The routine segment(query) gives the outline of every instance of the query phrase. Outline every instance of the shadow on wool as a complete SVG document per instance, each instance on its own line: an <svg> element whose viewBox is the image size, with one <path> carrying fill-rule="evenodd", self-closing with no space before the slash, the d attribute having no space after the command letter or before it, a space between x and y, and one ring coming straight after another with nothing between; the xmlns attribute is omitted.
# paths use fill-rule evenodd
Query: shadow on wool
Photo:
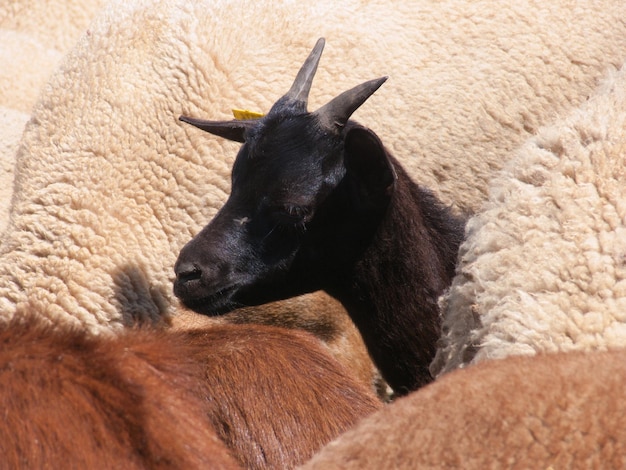
<svg viewBox="0 0 626 470"><path fill-rule="evenodd" d="M167 321L167 314L169 307L169 297L165 286L152 283L145 270L139 264L127 264L119 269L112 275L114 288L114 300L122 316L122 322L125 326L150 325L162 324Z"/></svg>

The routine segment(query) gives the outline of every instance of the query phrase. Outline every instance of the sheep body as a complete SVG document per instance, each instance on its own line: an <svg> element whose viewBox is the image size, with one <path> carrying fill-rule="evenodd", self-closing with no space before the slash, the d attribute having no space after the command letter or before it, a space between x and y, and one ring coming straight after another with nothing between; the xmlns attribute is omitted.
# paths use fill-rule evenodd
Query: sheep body
<svg viewBox="0 0 626 470"><path fill-rule="evenodd" d="M306 333L256 325L225 325L179 332L149 329L130 330L118 336L91 336L80 330L63 325L54 327L41 317L32 315L14 320L0 329L0 402L3 412L3 424L0 428L0 452L6 468L186 468L291 468L305 461L324 444L356 423L358 419L380 408L381 404L369 389L349 377L348 372L335 361L315 338Z"/></svg>
<svg viewBox="0 0 626 470"><path fill-rule="evenodd" d="M459 271L444 301L444 335L432 370L438 373L472 362L514 354L532 354L543 351L626 347L626 185L626 68L609 76L593 97L568 117L544 129L517 150L514 157L492 184L490 199L485 209L468 222L467 239L461 249Z"/></svg>
<svg viewBox="0 0 626 470"><path fill-rule="evenodd" d="M0 233L4 230L8 221L13 190L14 168L14 156L17 150L22 133L24 127L29 118L29 114L8 107L0 106L0 215Z"/></svg>
<svg viewBox="0 0 626 470"><path fill-rule="evenodd" d="M13 185L15 156L22 132L43 85L77 39L83 32L94 13L103 4L102 0L46 2L35 6L30 2L17 0L0 4L0 61L3 65L0 72L0 231L4 230L7 223Z"/></svg>
<svg viewBox="0 0 626 470"><path fill-rule="evenodd" d="M386 408L363 420L354 428L332 442L301 468L307 470L332 468L336 470L393 468L397 469L440 468L482 469L489 468L622 468L626 463L626 404L623 385L626 378L626 351L619 350L608 352L543 354L533 357L514 357L482 363L445 375L429 385L406 397L400 398Z"/></svg>
<svg viewBox="0 0 626 470"><path fill-rule="evenodd" d="M607 69L620 65L626 44L626 5L617 0L568 6L529 1L504 8L494 2L398 2L378 1L320 2L305 5L291 2L140 0L133 2L112 2L100 13L44 89L24 133L17 156L16 179L10 226L2 241L0 261L0 301L3 320L34 308L52 320L80 324L93 332L106 332L139 321L158 321L175 313L171 285L176 252L207 222L224 201L229 188L228 175L236 147L231 143L206 139L176 122L179 113L220 117L236 106L265 112L293 77L284 71L295 69L316 38L323 34L330 43L310 103L314 108L365 77L393 74L387 86L355 118L377 129L380 136L420 184L433 188L444 201L471 210L480 205L487 182L508 150L552 116L581 102Z"/></svg>

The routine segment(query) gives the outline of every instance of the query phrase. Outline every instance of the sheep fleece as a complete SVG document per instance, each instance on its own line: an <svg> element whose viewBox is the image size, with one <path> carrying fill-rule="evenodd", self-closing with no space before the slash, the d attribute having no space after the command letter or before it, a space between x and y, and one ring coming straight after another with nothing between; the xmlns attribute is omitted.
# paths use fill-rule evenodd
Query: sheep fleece
<svg viewBox="0 0 626 470"><path fill-rule="evenodd" d="M568 117L542 130L521 147L492 185L490 199L485 209L469 222L467 240L461 248L459 272L443 304L445 309L445 336L432 368L434 372L446 371L466 363L515 354L532 354L539 351L606 349L626 346L626 68L608 77L592 98Z"/></svg>
<svg viewBox="0 0 626 470"><path fill-rule="evenodd" d="M325 36L328 44L313 87L310 103L312 110L359 82L388 74L392 78L355 115L356 119L373 128L419 182L434 189L446 202L465 210L475 210L485 198L487 182L504 160L504 155L556 115L582 102L608 69L619 68L626 45L626 4L621 0L566 2L523 1L505 5L491 1L435 1L403 2L352 0L344 2L251 1L120 0L111 3L99 14L43 90L26 127L17 156L15 186L9 223L0 254L0 309L6 318L18 311L36 309L49 318L77 322L96 332L149 318L153 320L172 314L172 269L178 249L209 220L228 195L230 168L238 146L177 122L180 113L214 119L227 118L233 106L264 112L286 91L317 37Z"/></svg>
<svg viewBox="0 0 626 470"><path fill-rule="evenodd" d="M0 90L0 231L4 230L8 222L14 175L15 155L24 127L30 116L30 112L50 74L57 68L64 55L74 44L85 29L90 19L105 0L50 0L38 3L35 8L30 0L12 0L8 2L0 2Z"/></svg>

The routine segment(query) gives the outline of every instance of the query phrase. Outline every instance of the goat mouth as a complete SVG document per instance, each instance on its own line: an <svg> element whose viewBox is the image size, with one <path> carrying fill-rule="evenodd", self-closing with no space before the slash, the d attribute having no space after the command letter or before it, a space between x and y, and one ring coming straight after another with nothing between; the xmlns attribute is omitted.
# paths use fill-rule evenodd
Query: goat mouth
<svg viewBox="0 0 626 470"><path fill-rule="evenodd" d="M175 292L175 294L180 300L184 306L197 313L208 316L220 316L230 312L242 306L232 300L232 297L238 289L236 285L222 289L209 295L199 297L186 295L180 295Z"/></svg>

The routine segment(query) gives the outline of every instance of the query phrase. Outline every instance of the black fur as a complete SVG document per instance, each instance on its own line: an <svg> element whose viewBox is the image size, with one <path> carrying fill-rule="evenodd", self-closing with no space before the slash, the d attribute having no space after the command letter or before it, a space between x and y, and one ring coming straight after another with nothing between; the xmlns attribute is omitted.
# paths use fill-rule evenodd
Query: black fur
<svg viewBox="0 0 626 470"><path fill-rule="evenodd" d="M241 306L257 305L321 289L325 290L343 303L362 334L371 356L385 378L397 393L403 394L432 380L428 370L439 334L438 297L451 282L464 223L430 193L414 184L372 131L352 122L339 134L327 133L316 124L314 114L265 119L246 141L235 161L231 196L212 222L182 249L176 264L175 294L191 309L209 315L219 315Z"/></svg>

